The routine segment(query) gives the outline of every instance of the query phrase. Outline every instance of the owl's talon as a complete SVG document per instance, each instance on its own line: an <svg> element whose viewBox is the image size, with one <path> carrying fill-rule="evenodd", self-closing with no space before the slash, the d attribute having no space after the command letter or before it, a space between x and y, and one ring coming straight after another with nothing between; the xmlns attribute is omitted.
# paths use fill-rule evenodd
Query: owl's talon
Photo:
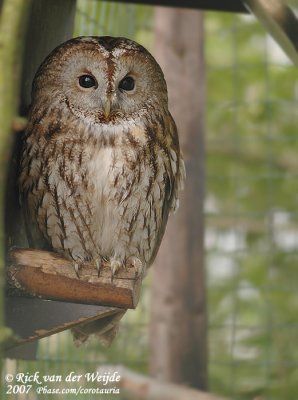
<svg viewBox="0 0 298 400"><path fill-rule="evenodd" d="M116 273L122 266L122 262L118 260L114 259L113 258L110 262L110 265L112 273L112 281L113 279L113 278Z"/></svg>
<svg viewBox="0 0 298 400"><path fill-rule="evenodd" d="M100 273L102 265L102 260L100 259L96 259L95 262L96 267L98 274L98 278L100 275Z"/></svg>
<svg viewBox="0 0 298 400"><path fill-rule="evenodd" d="M79 273L79 268L80 270L79 265L78 263L74 263L74 267L77 278L80 278Z"/></svg>
<svg viewBox="0 0 298 400"><path fill-rule="evenodd" d="M136 278L137 278L143 275L144 269L144 267L142 261L138 258L133 256L133 257L128 258L127 263L128 265L132 266L135 270L135 274Z"/></svg>

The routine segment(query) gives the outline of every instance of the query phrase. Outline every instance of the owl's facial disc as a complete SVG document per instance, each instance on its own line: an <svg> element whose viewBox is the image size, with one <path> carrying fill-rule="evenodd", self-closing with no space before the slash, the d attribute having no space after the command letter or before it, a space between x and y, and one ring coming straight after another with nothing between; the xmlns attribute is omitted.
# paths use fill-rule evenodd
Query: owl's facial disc
<svg viewBox="0 0 298 400"><path fill-rule="evenodd" d="M137 82L137 76L134 76L132 72L128 72L126 68L119 71L115 65L104 60L99 63L95 61L93 64L86 66L84 58L74 69L73 79L75 79L79 94L78 99L74 102L74 96L71 98L73 105L77 104L78 108L83 105L89 109L98 120L107 122L120 113L124 111L127 113L135 111L134 96L138 88ZM112 73L108 73L111 69L112 64Z"/></svg>
<svg viewBox="0 0 298 400"><path fill-rule="evenodd" d="M33 102L41 95L47 94L47 99L52 109L55 103L60 110L62 103L66 109L79 118L85 118L94 123L115 123L124 118L136 118L141 111L156 110L160 111L167 106L167 90L162 71L152 56L141 46L125 38L109 38L85 37L72 39L56 48L43 63L38 71L34 80L32 95Z"/></svg>

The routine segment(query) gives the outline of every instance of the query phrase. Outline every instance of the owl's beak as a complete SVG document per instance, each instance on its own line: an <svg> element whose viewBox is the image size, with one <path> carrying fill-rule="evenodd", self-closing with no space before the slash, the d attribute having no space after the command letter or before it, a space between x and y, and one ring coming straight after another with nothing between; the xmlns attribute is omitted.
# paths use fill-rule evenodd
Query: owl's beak
<svg viewBox="0 0 298 400"><path fill-rule="evenodd" d="M104 114L107 119L109 115L111 110L111 100L109 99L107 99L104 107Z"/></svg>

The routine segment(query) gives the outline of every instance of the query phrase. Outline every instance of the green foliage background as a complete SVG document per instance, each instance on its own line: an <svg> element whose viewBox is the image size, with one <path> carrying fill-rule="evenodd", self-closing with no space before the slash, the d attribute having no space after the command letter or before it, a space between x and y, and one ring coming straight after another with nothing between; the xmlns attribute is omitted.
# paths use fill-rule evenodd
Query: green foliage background
<svg viewBox="0 0 298 400"><path fill-rule="evenodd" d="M209 363L210 391L235 399L297 400L298 394L298 188L298 115L297 111L298 93L297 71L273 42L255 19L248 16L205 12L207 85L206 114L206 153L207 157L206 180L207 189L205 206L206 228L206 262L208 293L209 331ZM98 364L122 364L141 372L148 372L148 332L150 297L150 273L138 310L126 314L118 337L110 349L101 349L95 340L87 347L75 349L68 331L41 341L38 362L8 362L6 368L9 372L27 370L66 374L70 371L93 371ZM75 35L97 35L108 34L126 36L136 39L148 48L152 48L152 7L125 5L119 3L79 0L75 31Z"/></svg>
<svg viewBox="0 0 298 400"><path fill-rule="evenodd" d="M267 36L259 24L251 17L209 13L206 19L207 34L206 55L208 72L207 121L207 161L206 238L209 312L210 376L211 389L238 399L251 399L258 395L265 399L297 399L298 387L298 351L295 341L298 331L297 315L298 299L297 289L298 243L297 208L297 156L298 146L297 123L297 71Z"/></svg>

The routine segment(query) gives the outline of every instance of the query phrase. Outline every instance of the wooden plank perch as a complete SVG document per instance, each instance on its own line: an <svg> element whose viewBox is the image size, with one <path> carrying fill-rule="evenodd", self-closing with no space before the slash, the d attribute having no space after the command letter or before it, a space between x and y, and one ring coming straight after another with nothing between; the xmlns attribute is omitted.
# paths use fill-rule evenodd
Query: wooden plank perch
<svg viewBox="0 0 298 400"><path fill-rule="evenodd" d="M99 275L96 266L91 263L85 263L81 266L77 275L73 262L65 259L59 255L51 252L33 249L14 248L9 251L9 265L7 269L7 295L13 296L37 297L41 299L56 300L68 302L96 305L102 305L123 308L135 308L139 299L141 283L142 278L137 276L134 268L129 266L125 269L118 271L113 277L109 265L105 264L101 269Z"/></svg>

